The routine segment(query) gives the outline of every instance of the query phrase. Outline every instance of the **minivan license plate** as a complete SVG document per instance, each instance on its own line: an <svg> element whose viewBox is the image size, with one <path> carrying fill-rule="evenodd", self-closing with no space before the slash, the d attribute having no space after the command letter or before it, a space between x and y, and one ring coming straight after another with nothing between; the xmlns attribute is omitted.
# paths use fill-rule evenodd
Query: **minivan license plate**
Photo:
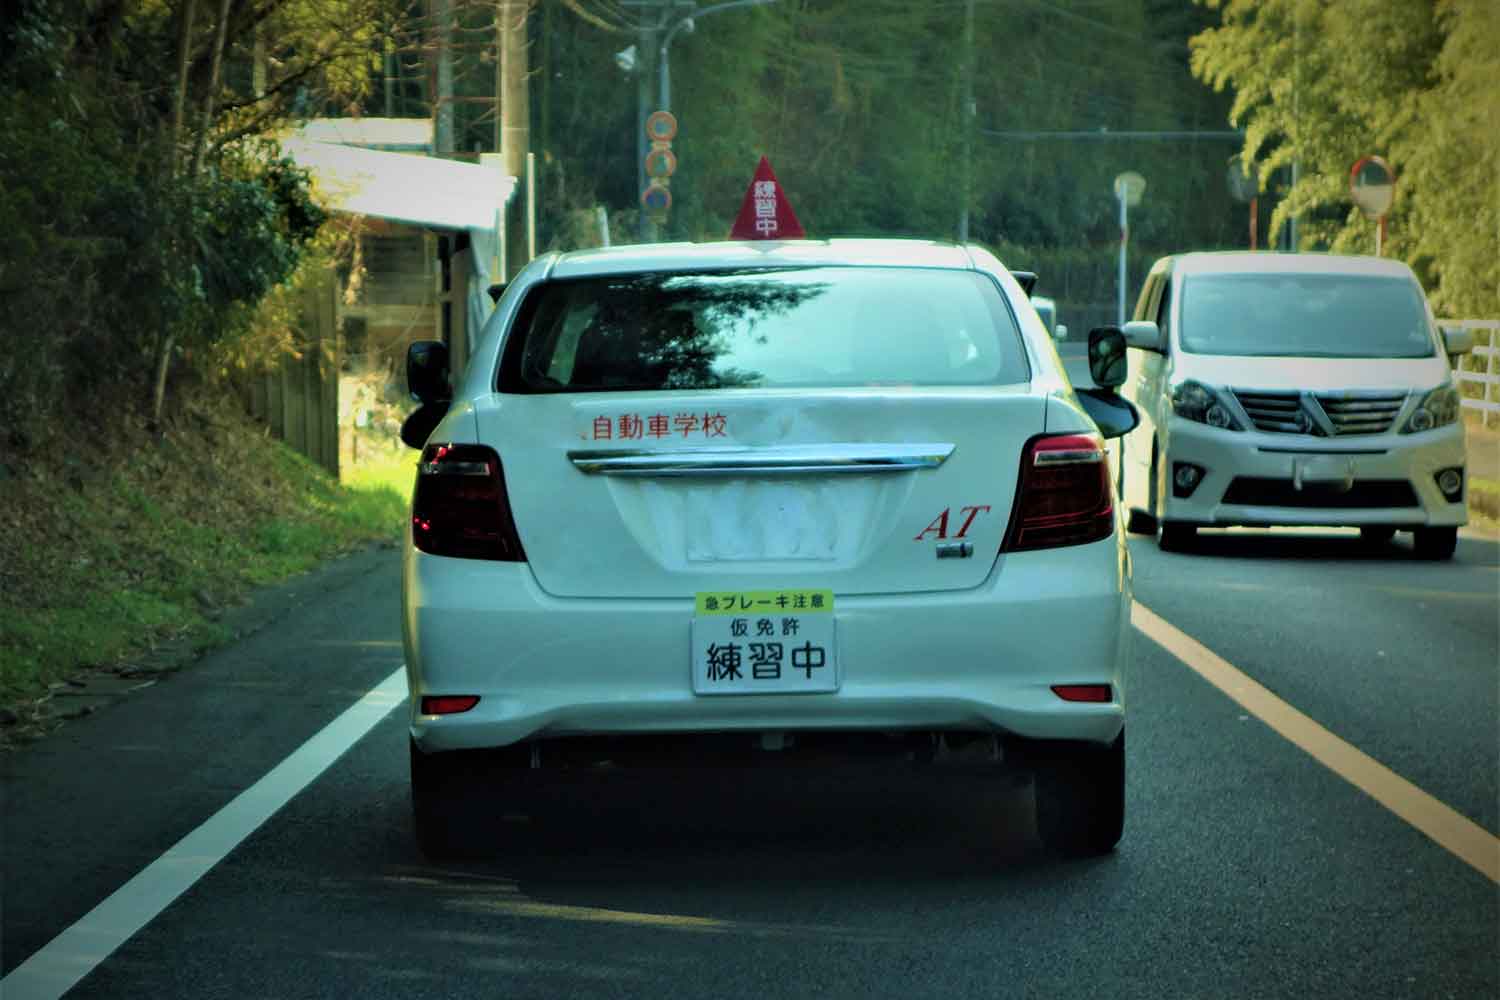
<svg viewBox="0 0 1500 1000"><path fill-rule="evenodd" d="M698 592L692 626L692 682L695 695L720 695L810 693L837 691L840 680L835 645L835 625L832 591L796 589L748 592L732 591Z"/></svg>

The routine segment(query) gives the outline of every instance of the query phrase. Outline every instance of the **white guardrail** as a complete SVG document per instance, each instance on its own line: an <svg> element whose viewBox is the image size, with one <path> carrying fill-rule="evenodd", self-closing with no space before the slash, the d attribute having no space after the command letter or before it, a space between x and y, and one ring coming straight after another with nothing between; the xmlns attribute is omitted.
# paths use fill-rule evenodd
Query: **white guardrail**
<svg viewBox="0 0 1500 1000"><path fill-rule="evenodd" d="M1480 419L1487 427L1493 414L1500 418L1500 387L1500 374L1500 320L1439 320L1440 327L1468 329L1475 332L1486 331L1489 344L1478 343L1480 336L1476 336L1476 343L1471 353L1460 357L1455 362L1454 376L1463 394L1465 383L1478 385L1478 397L1463 396L1462 407L1480 412Z"/></svg>

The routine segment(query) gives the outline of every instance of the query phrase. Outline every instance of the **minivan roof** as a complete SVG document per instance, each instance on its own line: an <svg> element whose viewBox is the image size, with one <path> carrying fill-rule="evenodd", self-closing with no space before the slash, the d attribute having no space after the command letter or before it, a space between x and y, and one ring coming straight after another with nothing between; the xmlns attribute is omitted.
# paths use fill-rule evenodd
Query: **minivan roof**
<svg viewBox="0 0 1500 1000"><path fill-rule="evenodd" d="M1371 276L1413 277L1411 270L1404 262L1390 258L1322 253L1294 253L1230 251L1226 252L1195 252L1171 256L1176 272L1186 274L1260 273L1343 274Z"/></svg>

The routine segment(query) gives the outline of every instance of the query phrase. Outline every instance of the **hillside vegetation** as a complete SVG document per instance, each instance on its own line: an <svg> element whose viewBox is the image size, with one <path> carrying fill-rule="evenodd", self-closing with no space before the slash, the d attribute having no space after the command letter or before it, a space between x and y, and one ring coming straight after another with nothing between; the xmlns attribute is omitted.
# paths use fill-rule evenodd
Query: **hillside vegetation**
<svg viewBox="0 0 1500 1000"><path fill-rule="evenodd" d="M0 709L9 725L0 728L0 742L46 730L62 711L49 694L101 671L143 673L138 658L167 642L179 647L169 663L234 638L219 622L222 612L243 600L251 589L308 570L322 560L375 541L394 543L404 521L414 453L387 449L371 456L341 484L249 422L237 400L200 390L188 392L156 431L121 406L103 406L78 414L75 423L45 433L23 457L0 466L0 502L10 514L0 541Z"/></svg>

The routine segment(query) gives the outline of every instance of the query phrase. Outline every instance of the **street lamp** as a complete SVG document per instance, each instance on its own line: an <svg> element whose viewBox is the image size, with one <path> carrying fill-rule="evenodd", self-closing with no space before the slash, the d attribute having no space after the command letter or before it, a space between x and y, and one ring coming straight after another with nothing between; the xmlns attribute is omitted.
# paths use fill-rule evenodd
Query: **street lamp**
<svg viewBox="0 0 1500 1000"><path fill-rule="evenodd" d="M624 6L638 9L640 13L637 28L639 35L638 45L616 54L616 62L627 73L635 73L637 82L637 166L638 192L643 196L647 189L645 162L648 150L645 124L651 112L650 83L644 64L654 48L658 59L658 110L670 110L670 80L669 51L671 43L680 31L693 29L697 18L735 8L766 5L777 0L730 0L699 9L693 0L618 0ZM648 213L642 213L640 237L644 242L654 242L657 236L656 225ZM647 13L653 9L661 12L658 20L652 20Z"/></svg>
<svg viewBox="0 0 1500 1000"><path fill-rule="evenodd" d="M670 111L670 82L669 49L672 42L681 30L693 31L696 19L723 11L737 8L768 5L777 0L730 0L701 9L691 9L687 15L679 19L665 34L660 44L658 53L659 87L659 110Z"/></svg>
<svg viewBox="0 0 1500 1000"><path fill-rule="evenodd" d="M1118 325L1123 326L1126 320L1127 250L1128 240L1128 208L1139 204L1146 187L1146 181L1141 175L1131 170L1117 175L1113 183L1113 191L1119 203L1120 240L1118 270Z"/></svg>

